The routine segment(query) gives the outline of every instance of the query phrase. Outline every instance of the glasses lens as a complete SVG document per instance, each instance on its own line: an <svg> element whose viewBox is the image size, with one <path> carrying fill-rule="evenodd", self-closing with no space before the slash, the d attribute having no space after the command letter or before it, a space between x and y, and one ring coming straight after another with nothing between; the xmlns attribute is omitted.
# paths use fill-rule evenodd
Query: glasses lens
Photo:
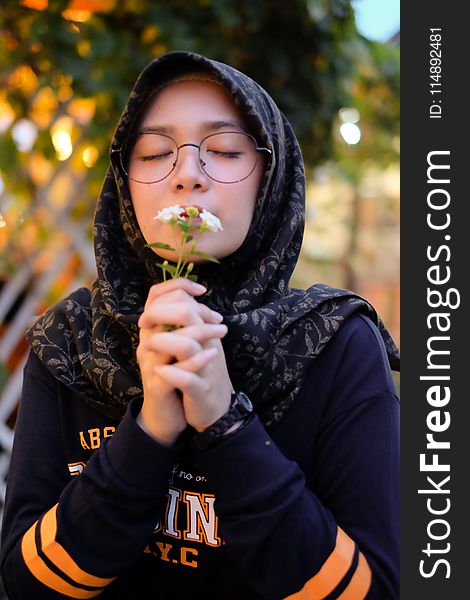
<svg viewBox="0 0 470 600"><path fill-rule="evenodd" d="M130 154L127 169L127 173L130 179L143 183L151 183L159 181L168 176L174 167L174 164L177 159L177 145L172 139L164 135L151 133L142 133L138 137Z"/></svg>
<svg viewBox="0 0 470 600"><path fill-rule="evenodd" d="M219 182L226 183L232 183L240 181L248 177L255 167L257 158L257 153L255 140L250 136L246 134L234 132L228 132L214 134L207 137L202 141L200 148L200 153L201 165L203 169L209 177Z"/></svg>

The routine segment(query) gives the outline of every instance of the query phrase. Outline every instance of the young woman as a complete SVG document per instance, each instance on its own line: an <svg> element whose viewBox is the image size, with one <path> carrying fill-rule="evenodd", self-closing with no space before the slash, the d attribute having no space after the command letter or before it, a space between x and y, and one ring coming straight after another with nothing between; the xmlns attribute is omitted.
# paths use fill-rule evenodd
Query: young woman
<svg viewBox="0 0 470 600"><path fill-rule="evenodd" d="M301 244L304 214L304 172L300 151L291 127L267 93L248 77L230 67L195 54L180 52L161 56L146 68L134 87L112 143L111 164L96 210L94 235L98 275L91 292L82 288L48 311L28 332L32 352L27 366L9 478L3 528L2 573L10 599L101 598L308 599L398 599L398 403L388 364L396 365L396 348L370 305L352 293L317 284L306 291L288 287ZM158 212L175 206L208 211L220 219L224 231L203 231L196 249L217 258L219 265L193 255L198 284L183 278L164 281L159 263L176 261L175 251L147 246L155 242L179 249L174 226L153 219Z"/></svg>

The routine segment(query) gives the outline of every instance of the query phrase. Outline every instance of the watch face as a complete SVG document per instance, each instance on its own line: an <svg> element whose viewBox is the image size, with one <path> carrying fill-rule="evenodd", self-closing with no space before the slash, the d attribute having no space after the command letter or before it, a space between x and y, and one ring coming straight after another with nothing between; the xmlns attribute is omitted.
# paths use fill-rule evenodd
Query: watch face
<svg viewBox="0 0 470 600"><path fill-rule="evenodd" d="M242 392L238 392L237 394L237 398L236 398L239 404L246 410L250 412L253 410L253 406L249 398Z"/></svg>

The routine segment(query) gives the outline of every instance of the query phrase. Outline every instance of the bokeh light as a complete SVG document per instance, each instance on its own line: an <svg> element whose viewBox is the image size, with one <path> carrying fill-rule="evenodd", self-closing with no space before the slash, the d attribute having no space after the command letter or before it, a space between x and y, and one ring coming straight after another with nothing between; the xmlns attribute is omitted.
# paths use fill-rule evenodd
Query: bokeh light
<svg viewBox="0 0 470 600"><path fill-rule="evenodd" d="M32 149L37 138L38 132L36 125L28 119L20 119L12 126L12 137L19 151L24 152L28 152Z"/></svg>
<svg viewBox="0 0 470 600"><path fill-rule="evenodd" d="M344 123L355 123L359 122L360 118L360 113L356 108L352 107L343 107L338 112L340 120Z"/></svg>
<svg viewBox="0 0 470 600"><path fill-rule="evenodd" d="M97 149L93 146L88 146L83 150L82 157L83 163L84 163L86 167L91 168L95 163L98 158L99 154Z"/></svg>
<svg viewBox="0 0 470 600"><path fill-rule="evenodd" d="M342 124L340 128L340 133L345 142L349 145L354 145L360 142L361 136L361 131L359 127L354 123L348 122Z"/></svg>
<svg viewBox="0 0 470 600"><path fill-rule="evenodd" d="M10 104L4 99L0 97L0 133L3 133L8 130L8 129L15 120L15 114Z"/></svg>
<svg viewBox="0 0 470 600"><path fill-rule="evenodd" d="M71 136L71 132L73 123L71 117L62 117L56 121L51 129L51 136L57 157L61 161L65 161L70 157L73 151L73 148Z"/></svg>

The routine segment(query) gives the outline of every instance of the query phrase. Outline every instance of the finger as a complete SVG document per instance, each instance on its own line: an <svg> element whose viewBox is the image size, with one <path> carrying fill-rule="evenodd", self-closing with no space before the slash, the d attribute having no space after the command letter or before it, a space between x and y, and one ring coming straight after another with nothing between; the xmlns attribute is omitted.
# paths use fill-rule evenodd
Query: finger
<svg viewBox="0 0 470 600"><path fill-rule="evenodd" d="M196 374L201 372L205 368L218 356L218 349L214 347L209 348L204 348L198 353L185 360L171 364L175 371L182 379L181 383L184 384L186 373ZM192 382L193 377L188 378L188 382Z"/></svg>
<svg viewBox="0 0 470 600"><path fill-rule="evenodd" d="M157 297L177 289L182 289L192 296L198 296L203 294L208 290L204 286L190 280L182 278L176 278L178 279L173 279L153 285L149 290L148 301L151 302Z"/></svg>
<svg viewBox="0 0 470 600"><path fill-rule="evenodd" d="M148 340L145 341L144 348L148 351L156 352L173 357L178 361L182 361L189 358L197 353L201 352L202 348L201 344L192 338L184 336L177 336L172 333L167 333L163 332L151 336Z"/></svg>
<svg viewBox="0 0 470 600"><path fill-rule="evenodd" d="M147 298L146 309L154 303L169 303L182 302L197 303L197 301L194 296L193 296L183 289L174 289L162 294L154 295L150 302Z"/></svg>
<svg viewBox="0 0 470 600"><path fill-rule="evenodd" d="M176 329L172 332L173 335L190 337L200 343L204 343L212 339L222 339L228 333L228 326L222 323L218 324L204 323L203 324L190 326Z"/></svg>
<svg viewBox="0 0 470 600"><path fill-rule="evenodd" d="M184 302L176 302L161 304L152 303L142 314L139 319L138 324L140 328L150 328L159 325L171 325L177 327L189 326L205 322L204 321L197 306L186 301Z"/></svg>
<svg viewBox="0 0 470 600"><path fill-rule="evenodd" d="M197 354L186 360L175 364L158 365L154 367L154 372L167 382L168 384L184 393L191 395L202 395L207 393L207 385L204 379L197 374L210 364L216 357L218 353L217 348L209 348L203 350Z"/></svg>
<svg viewBox="0 0 470 600"><path fill-rule="evenodd" d="M173 356L179 361L189 357L201 351L203 344L210 340L223 338L227 332L227 327L223 324L218 325L206 324L182 328L169 332L157 332L146 337L143 345L146 350L167 354Z"/></svg>
<svg viewBox="0 0 470 600"><path fill-rule="evenodd" d="M185 301L186 302L163 303L159 304L155 302L146 308L139 319L138 324L140 328L149 328L158 325L172 325L178 327L184 327L194 325L205 322L208 323L221 323L223 319L222 315L202 304Z"/></svg>

